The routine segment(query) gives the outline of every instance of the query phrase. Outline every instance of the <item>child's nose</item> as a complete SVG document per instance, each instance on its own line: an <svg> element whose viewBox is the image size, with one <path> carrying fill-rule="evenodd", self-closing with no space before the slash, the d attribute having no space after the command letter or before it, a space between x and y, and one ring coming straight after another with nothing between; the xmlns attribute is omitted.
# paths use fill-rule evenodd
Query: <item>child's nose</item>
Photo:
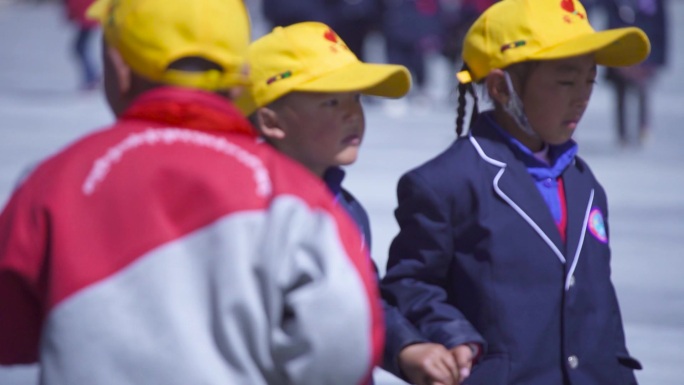
<svg viewBox="0 0 684 385"><path fill-rule="evenodd" d="M347 120L362 120L364 115L364 113L363 109L361 105L358 101L354 101L347 104L347 110L345 118Z"/></svg>
<svg viewBox="0 0 684 385"><path fill-rule="evenodd" d="M357 125L362 123L364 119L363 112L362 110L353 110L348 113L345 118L345 121L351 124Z"/></svg>

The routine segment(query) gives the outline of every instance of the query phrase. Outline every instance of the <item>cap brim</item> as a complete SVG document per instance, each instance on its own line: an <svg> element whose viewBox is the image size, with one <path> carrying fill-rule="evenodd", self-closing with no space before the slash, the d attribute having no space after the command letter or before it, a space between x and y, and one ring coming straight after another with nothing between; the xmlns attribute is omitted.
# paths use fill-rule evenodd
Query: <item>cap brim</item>
<svg viewBox="0 0 684 385"><path fill-rule="evenodd" d="M602 31L578 37L548 49L538 52L528 59L550 60L570 57L594 53L597 64L612 67L631 66L639 63L647 57L650 51L650 43L645 33L637 28L629 27Z"/></svg>
<svg viewBox="0 0 684 385"><path fill-rule="evenodd" d="M356 62L296 86L292 91L315 92L352 92L357 91L367 95L398 98L407 94L411 86L411 77L409 72L405 67L398 65Z"/></svg>
<svg viewBox="0 0 684 385"><path fill-rule="evenodd" d="M96 0L87 8L86 13L86 17L91 20L99 21L101 22L105 20L109 12L109 9L112 2L111 0Z"/></svg>

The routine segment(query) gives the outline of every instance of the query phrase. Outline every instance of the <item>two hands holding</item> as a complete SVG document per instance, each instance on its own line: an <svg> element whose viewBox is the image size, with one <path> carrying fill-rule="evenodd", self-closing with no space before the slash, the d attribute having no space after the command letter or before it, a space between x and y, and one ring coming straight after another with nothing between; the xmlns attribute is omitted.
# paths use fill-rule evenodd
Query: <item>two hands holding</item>
<svg viewBox="0 0 684 385"><path fill-rule="evenodd" d="M476 351L467 344L459 345L449 350L439 343L419 343L406 346L401 351L399 357L400 367L405 376L412 384L421 385L459 385L469 376L473 361L476 356Z"/></svg>

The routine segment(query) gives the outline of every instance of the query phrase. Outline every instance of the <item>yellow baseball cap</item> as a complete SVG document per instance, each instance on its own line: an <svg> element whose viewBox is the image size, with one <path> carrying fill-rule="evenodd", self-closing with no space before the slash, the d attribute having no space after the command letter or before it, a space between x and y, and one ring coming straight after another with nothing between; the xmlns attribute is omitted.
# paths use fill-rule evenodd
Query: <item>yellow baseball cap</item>
<svg viewBox="0 0 684 385"><path fill-rule="evenodd" d="M250 67L250 89L235 102L246 116L292 91L311 92L350 92L357 91L370 95L397 98L403 96L409 91L411 84L410 72L402 65L364 63L355 56L337 34L327 25L317 22L304 22L285 27L277 27L270 33L253 42L249 47L247 57Z"/></svg>
<svg viewBox="0 0 684 385"><path fill-rule="evenodd" d="M135 73L152 81L208 90L226 89L239 84L244 84L248 81L243 73L244 59L250 39L250 28L248 15L242 0L97 0L87 11L88 17L101 23L107 43L120 51L123 59ZM202 72L192 72L167 69L173 62L184 57L200 57L221 66L224 71L214 70Z"/></svg>
<svg viewBox="0 0 684 385"><path fill-rule="evenodd" d="M502 69L512 64L532 60L549 60L566 58L594 53L597 64L614 67L634 65L645 59L650 51L650 45L647 35L640 29L634 27L597 31L590 25L586 11L582 4L576 0L502 0L489 7L474 23L466 34L462 56L470 71L458 72L457 77L461 83L478 81L487 76L492 69Z"/></svg>

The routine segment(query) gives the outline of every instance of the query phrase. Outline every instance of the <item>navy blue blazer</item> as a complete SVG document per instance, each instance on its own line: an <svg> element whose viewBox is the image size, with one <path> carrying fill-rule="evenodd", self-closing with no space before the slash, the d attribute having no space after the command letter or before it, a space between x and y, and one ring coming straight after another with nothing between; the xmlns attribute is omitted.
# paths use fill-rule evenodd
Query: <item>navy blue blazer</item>
<svg viewBox="0 0 684 385"><path fill-rule="evenodd" d="M388 304L383 299L381 303L384 311L385 327L385 345L382 368L401 378L405 378L399 366L399 354L403 348L409 345L428 341L409 321L404 318L396 308ZM335 170L329 170L330 174L324 179L338 202L348 213L357 224L362 234L368 249L371 250L371 235L369 218L365 209L357 199L347 190L340 186L345 173L340 169ZM373 261L376 274L379 280L377 267Z"/></svg>
<svg viewBox="0 0 684 385"><path fill-rule="evenodd" d="M508 385L614 385L637 384L632 370L640 367L639 362L630 357L626 348L621 317L615 291L610 279L610 255L606 194L587 165L578 156L563 173L567 205L567 243L563 241L549 209L525 167L499 133L495 132L492 119L485 114L475 123L469 136L458 140L435 158L402 176L398 184L398 207L395 213L400 229L390 248L387 271L381 285L384 299L394 305L428 338L449 348L467 342L484 342L485 350L465 384Z"/></svg>

